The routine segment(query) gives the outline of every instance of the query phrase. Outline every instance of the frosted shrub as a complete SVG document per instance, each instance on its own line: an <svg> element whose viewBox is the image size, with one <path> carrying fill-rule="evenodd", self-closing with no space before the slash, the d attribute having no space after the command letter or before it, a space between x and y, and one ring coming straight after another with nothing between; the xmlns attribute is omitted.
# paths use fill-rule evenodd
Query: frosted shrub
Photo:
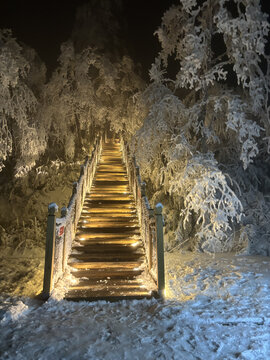
<svg viewBox="0 0 270 360"><path fill-rule="evenodd" d="M188 162L184 172L180 183L171 182L171 192L177 191L179 186L184 197L184 203L185 207L182 211L183 223L184 229L189 220L189 218L192 213L196 214L196 224L199 229L195 235L198 239L198 243L201 245L203 250L214 252L228 251L232 246L230 234L232 230L232 225L233 221L240 222L243 208L239 199L229 186L224 175L217 167L217 163L210 154L207 156L195 156Z"/></svg>

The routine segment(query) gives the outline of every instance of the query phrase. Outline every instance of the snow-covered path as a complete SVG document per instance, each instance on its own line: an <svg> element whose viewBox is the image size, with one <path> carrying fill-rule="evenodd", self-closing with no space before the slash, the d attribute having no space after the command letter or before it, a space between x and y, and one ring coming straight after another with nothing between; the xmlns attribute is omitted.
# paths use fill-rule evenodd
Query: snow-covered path
<svg viewBox="0 0 270 360"><path fill-rule="evenodd" d="M79 303L51 300L44 304L29 298L13 298L5 296L1 297L0 328L0 358L16 360L29 359L165 359L201 360L220 359L243 359L266 360L270 358L270 259L261 257L235 257L222 255L214 257L201 254L167 254L167 298L164 302L155 300L127 301L112 303L101 302L89 303L83 302Z"/></svg>

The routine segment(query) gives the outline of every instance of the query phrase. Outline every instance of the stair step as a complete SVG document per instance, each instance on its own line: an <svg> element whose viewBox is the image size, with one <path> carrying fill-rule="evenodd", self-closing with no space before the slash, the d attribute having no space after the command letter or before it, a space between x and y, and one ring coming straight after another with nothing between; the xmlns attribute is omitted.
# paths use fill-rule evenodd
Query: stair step
<svg viewBox="0 0 270 360"><path fill-rule="evenodd" d="M90 232L80 231L82 232L77 232L76 235L75 239L82 240L108 240L115 240L117 239L122 240L126 240L139 241L137 240L141 238L139 234L129 233L131 234L125 233L99 233Z"/></svg>
<svg viewBox="0 0 270 360"><path fill-rule="evenodd" d="M121 175L123 174L117 175L118 174L114 175L106 173L101 173L101 174L97 172L95 177L95 181L105 180L109 180L113 181L114 180L119 181L126 180L128 178L127 175Z"/></svg>
<svg viewBox="0 0 270 360"><path fill-rule="evenodd" d="M79 225L78 230L80 233L90 233L94 234L98 233L105 234L111 234L124 233L127 235L133 235L137 234L138 235L140 234L139 227L133 227L135 228L127 227L114 227L116 228L110 227L103 228L93 227L85 227L80 226Z"/></svg>
<svg viewBox="0 0 270 360"><path fill-rule="evenodd" d="M99 188L95 188L91 193L91 195L87 195L86 198L90 198L93 194L107 195L118 196L118 195L123 196L121 195L128 196L133 196L133 195L128 188L128 187L125 189L118 189L118 187L114 187L114 189L107 189L103 187Z"/></svg>
<svg viewBox="0 0 270 360"><path fill-rule="evenodd" d="M94 211L102 209L111 211L113 208L113 211L117 211L117 210L121 211L126 210L135 210L135 204L128 202L130 203L124 203L118 204L120 203L102 204L92 204L91 202L85 201L85 206L84 204L82 212L84 209L89 210L89 206L87 205L91 205L91 209Z"/></svg>
<svg viewBox="0 0 270 360"><path fill-rule="evenodd" d="M111 214L105 213L101 215L98 213L88 214L90 213L83 213L80 218L81 220L96 221L118 221L116 222L127 221L133 222L137 221L138 223L138 219L136 215L131 213L127 214L122 214L114 213L112 212Z"/></svg>
<svg viewBox="0 0 270 360"><path fill-rule="evenodd" d="M123 209L120 213L120 211L114 211L116 210L120 210L122 209L108 208L105 212L106 209L102 208L98 208L98 210L102 210L95 212L91 211L87 211L87 210L91 210L91 208L85 208L81 215L80 219L87 220L87 219L92 220L99 219L112 220L112 219L120 221L133 221L137 220L138 223L138 218L135 209L135 207L134 210L127 209Z"/></svg>
<svg viewBox="0 0 270 360"><path fill-rule="evenodd" d="M92 205L93 203L94 207L96 205L108 205L106 206L116 205L116 207L120 207L122 205L135 205L133 201L129 199L125 199L121 200L117 199L109 199L103 198L105 199L86 199L85 204L88 205Z"/></svg>
<svg viewBox="0 0 270 360"><path fill-rule="evenodd" d="M118 159L122 160L121 151L120 153L119 149L104 149L102 154L101 159L107 158L110 159Z"/></svg>
<svg viewBox="0 0 270 360"><path fill-rule="evenodd" d="M90 218L80 218L78 225L84 227L84 225L88 225L93 226L100 227L104 226L105 228L110 227L124 227L128 226L131 227L138 226L138 220L137 218L131 219L133 218L122 218L120 219L116 217L110 217L108 218L104 217L105 218L99 217L92 217Z"/></svg>
<svg viewBox="0 0 270 360"><path fill-rule="evenodd" d="M110 155L108 154L101 157L100 162L98 166L99 167L103 165L103 163L107 163L111 164L118 163L119 165L124 167L125 165L122 158L116 155Z"/></svg>
<svg viewBox="0 0 270 360"><path fill-rule="evenodd" d="M113 228L117 227L121 228L122 227L132 227L137 226L138 228L138 220L136 219L132 220L128 218L124 220L119 220L116 218L105 219L97 218L99 219L92 218L87 220L82 219L80 220L77 226L82 228L87 227L87 228L98 227L98 228L105 227L103 228L113 227Z"/></svg>
<svg viewBox="0 0 270 360"><path fill-rule="evenodd" d="M121 190L122 191L111 190L101 189L103 188L99 189L96 189L91 192L91 195L87 195L86 198L88 199L92 199L90 198L101 196L105 196L110 197L108 196L119 197L126 197L133 198L133 197L130 191L125 191Z"/></svg>
<svg viewBox="0 0 270 360"><path fill-rule="evenodd" d="M129 208L125 207L121 208L117 208L113 206L111 207L107 206L103 207L101 203L100 207L95 206L94 208L88 207L84 207L82 213L80 213L84 216L91 217L99 217L104 215L106 217L125 217L127 218L136 216L136 210L134 206Z"/></svg>
<svg viewBox="0 0 270 360"><path fill-rule="evenodd" d="M112 161L116 161L123 162L123 160L121 156L119 156L119 151L115 150L116 151L111 151L105 152L107 151L103 152L103 153L101 157L101 161L104 160L102 161L107 161L111 162Z"/></svg>
<svg viewBox="0 0 270 360"><path fill-rule="evenodd" d="M80 246L78 247L89 246L103 246L101 245L108 246L112 246L117 245L125 247L135 247L135 248L139 246L138 244L139 240L134 240L114 239L103 239L105 240L99 239L83 240L79 240L75 239L75 243L74 246ZM81 246L79 245L80 243L81 245ZM78 241L78 245L77 243Z"/></svg>
<svg viewBox="0 0 270 360"><path fill-rule="evenodd" d="M71 253L70 258L80 261L95 262L107 261L108 262L124 262L129 261L127 262L136 261L140 261L140 259L144 256L144 252L121 252L116 253L112 252L107 252L99 253L89 252L87 253L80 253L82 254L75 253Z"/></svg>
<svg viewBox="0 0 270 360"><path fill-rule="evenodd" d="M107 185L98 186L95 184L93 184L91 190L91 192L96 190L97 189L101 190L103 189L104 191L115 190L117 189L119 191L124 191L129 188L129 185L121 184L120 184L116 187L117 186Z"/></svg>
<svg viewBox="0 0 270 360"><path fill-rule="evenodd" d="M77 283L73 284L71 288L73 289L77 289L81 288L81 289L92 286L97 288L98 286L102 286L109 287L113 286L124 287L122 286L133 288L138 287L142 288L143 283L142 280L132 279L117 279L119 278L113 279L106 279L100 280L94 279L90 279L86 277L81 277L83 278L77 278Z"/></svg>
<svg viewBox="0 0 270 360"><path fill-rule="evenodd" d="M99 186L97 188L96 184L95 187L92 188L91 193L93 193L93 191L100 190L100 191L102 190L107 191L111 190L112 191L118 190L118 192L127 191L128 191L129 186L126 184L120 184L117 186L113 186L107 185L109 186L105 185Z"/></svg>
<svg viewBox="0 0 270 360"><path fill-rule="evenodd" d="M118 166L122 166L124 168L125 165L124 165L123 161L116 159L118 160L108 159L101 159L100 162L101 167L103 165Z"/></svg>
<svg viewBox="0 0 270 360"><path fill-rule="evenodd" d="M113 170L107 170L112 167L109 165L101 165L101 166L97 168L97 173L104 174L114 174L121 175L119 174L127 175L127 173L126 169L122 166L115 166L114 165Z"/></svg>
<svg viewBox="0 0 270 360"><path fill-rule="evenodd" d="M95 217L99 217L103 215L106 217L124 217L129 218L129 216L133 217L136 216L136 211L131 209L132 210L121 210L110 208L112 209L102 209L101 207L101 209L86 211L88 210L84 209L83 216L94 218Z"/></svg>
<svg viewBox="0 0 270 360"><path fill-rule="evenodd" d="M97 292L104 291L108 291L112 293L119 292L141 291L145 291L146 289L144 285L140 284L130 284L114 285L112 282L112 285L108 285L105 283L102 283L93 285L88 285L84 284L84 285L79 284L71 286L71 290L83 290L95 293Z"/></svg>
<svg viewBox="0 0 270 360"><path fill-rule="evenodd" d="M128 221L128 219L124 220L126 221L115 221L117 220L107 222L105 221L92 221L82 220L78 222L77 228L89 229L93 229L95 228L99 229L102 228L106 229L106 233L108 228L109 229L116 229L114 228L121 229L126 229L130 228L131 230L138 229L139 229L138 222L134 222Z"/></svg>
<svg viewBox="0 0 270 360"><path fill-rule="evenodd" d="M121 180L114 181L110 180L97 180L96 179L95 184L102 185L114 185L118 186L120 184L127 184L129 183L127 179L123 179Z"/></svg>
<svg viewBox="0 0 270 360"><path fill-rule="evenodd" d="M103 215L106 216L114 216L119 217L117 216L123 217L136 216L136 212L135 208L125 209L127 208L122 209L112 208L102 208L104 207L98 208L87 208L85 207L82 212L83 216L92 216L90 217L98 216L98 217Z"/></svg>
<svg viewBox="0 0 270 360"><path fill-rule="evenodd" d="M123 202L119 201L115 201L110 204L104 203L98 204L94 204L94 201L89 199L90 198L86 197L84 202L85 206L91 205L94 208L99 208L103 207L105 208L109 206L110 208L121 209L125 209L134 208L135 206L135 202L130 200ZM97 203L99 202L97 201L96 201Z"/></svg>
<svg viewBox="0 0 270 360"><path fill-rule="evenodd" d="M120 254L126 255L130 254L131 256L135 254L139 256L145 255L144 249L141 241L136 241L132 243L116 242L93 242L85 240L84 242L75 242L72 248L72 254L76 255L83 254L95 255L100 254L112 254L113 256L122 255Z"/></svg>
<svg viewBox="0 0 270 360"><path fill-rule="evenodd" d="M92 198L94 194L94 196L111 196L115 197L119 196L132 197L133 199L133 194L127 189L123 190L123 189L120 190L116 189L112 190L108 190L103 188L96 188L98 189L94 189L91 193L91 195L87 195L86 198Z"/></svg>
<svg viewBox="0 0 270 360"><path fill-rule="evenodd" d="M118 271L120 272L126 269L126 270L130 270L139 269L142 263L138 262L130 262L126 261L128 262L70 262L69 265L70 266L75 269L99 270L103 269Z"/></svg>
<svg viewBox="0 0 270 360"><path fill-rule="evenodd" d="M123 253L134 253L132 252L140 253L142 256L144 253L144 251L142 247L141 241L137 241L129 244L119 242L109 243L99 243L101 242L92 243L85 241L85 244L80 245L75 243L73 247L72 246L72 251L79 252L94 254L101 253L101 254L112 253L120 254Z"/></svg>
<svg viewBox="0 0 270 360"><path fill-rule="evenodd" d="M126 176L127 174L125 169L123 168L116 169L116 168L109 170L110 167L109 166L105 167L107 165L103 165L103 167L98 167L96 173L99 174L104 175L102 174L119 175Z"/></svg>
<svg viewBox="0 0 270 360"><path fill-rule="evenodd" d="M87 234L84 234L85 237L78 238L77 236L75 239L75 245L73 246L77 246L78 244L82 245L79 247L91 245L92 246L98 246L105 245L103 246L116 245L130 247L134 247L139 246L138 243L141 240L137 239L133 239L109 238L96 238L88 239L86 238Z"/></svg>
<svg viewBox="0 0 270 360"><path fill-rule="evenodd" d="M129 290L124 291L118 290L120 291L112 290L114 291L106 290L102 290L94 292L90 290L70 290L65 297L66 300L79 301L83 299L90 301L104 300L111 301L116 301L124 298L128 300L136 299L151 298L153 295L152 291L144 290Z"/></svg>
<svg viewBox="0 0 270 360"><path fill-rule="evenodd" d="M142 273L142 269L133 270L127 269L122 269L121 271L117 271L110 269L94 269L88 270L90 269L77 269L77 271L71 271L72 275L76 278L88 278L92 280L99 280L99 281L112 279L125 280L130 280L134 279Z"/></svg>
<svg viewBox="0 0 270 360"><path fill-rule="evenodd" d="M109 203L107 202L120 203L131 203L134 201L132 197L127 195L122 195L100 194L90 194L92 195L85 200L88 202L92 202L90 203L97 202L104 202Z"/></svg>

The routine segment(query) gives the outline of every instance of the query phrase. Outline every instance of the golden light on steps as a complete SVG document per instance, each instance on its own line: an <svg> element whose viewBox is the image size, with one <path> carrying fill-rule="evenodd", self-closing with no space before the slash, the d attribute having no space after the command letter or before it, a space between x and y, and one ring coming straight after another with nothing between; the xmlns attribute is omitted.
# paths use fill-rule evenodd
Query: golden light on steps
<svg viewBox="0 0 270 360"><path fill-rule="evenodd" d="M69 289L66 298L72 300L81 299L116 298L131 297L136 298L152 296L151 292L139 277L143 271L142 265L145 256L140 234L140 230L133 195L129 186L127 173L123 161L119 143L105 143L97 169L90 193L86 196L78 226L72 252L69 263L76 281ZM105 280L111 284L106 286ZM136 284L139 280L140 284Z"/></svg>

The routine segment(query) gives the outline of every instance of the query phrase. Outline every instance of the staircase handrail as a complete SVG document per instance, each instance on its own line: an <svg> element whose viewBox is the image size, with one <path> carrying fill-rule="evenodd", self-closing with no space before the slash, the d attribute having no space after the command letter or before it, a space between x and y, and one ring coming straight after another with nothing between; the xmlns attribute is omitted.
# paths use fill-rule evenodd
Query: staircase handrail
<svg viewBox="0 0 270 360"><path fill-rule="evenodd" d="M96 170L97 165L99 161L102 149L102 137L98 136L93 148L92 153L90 157L87 156L83 165L81 165L81 170L78 182L73 182L73 191L67 208L65 207L61 209L61 218L56 218L56 214L58 210L57 204L53 203L49 204L48 211L48 217L46 239L45 261L44 272L44 277L42 297L45 299L49 298L57 281L64 273L67 267L67 263L71 250L72 242L75 237L77 225L80 217L86 193L90 190Z"/></svg>
<svg viewBox="0 0 270 360"><path fill-rule="evenodd" d="M164 256L163 225L164 223L162 213L163 207L161 203L156 204L155 209L151 209L146 193L146 183L141 180L139 165L137 165L135 156L132 156L128 145L122 138L120 141L124 160L127 170L129 181L135 200L142 237L146 253L147 265L149 274L151 275L157 286L159 295L164 296L165 284Z"/></svg>

